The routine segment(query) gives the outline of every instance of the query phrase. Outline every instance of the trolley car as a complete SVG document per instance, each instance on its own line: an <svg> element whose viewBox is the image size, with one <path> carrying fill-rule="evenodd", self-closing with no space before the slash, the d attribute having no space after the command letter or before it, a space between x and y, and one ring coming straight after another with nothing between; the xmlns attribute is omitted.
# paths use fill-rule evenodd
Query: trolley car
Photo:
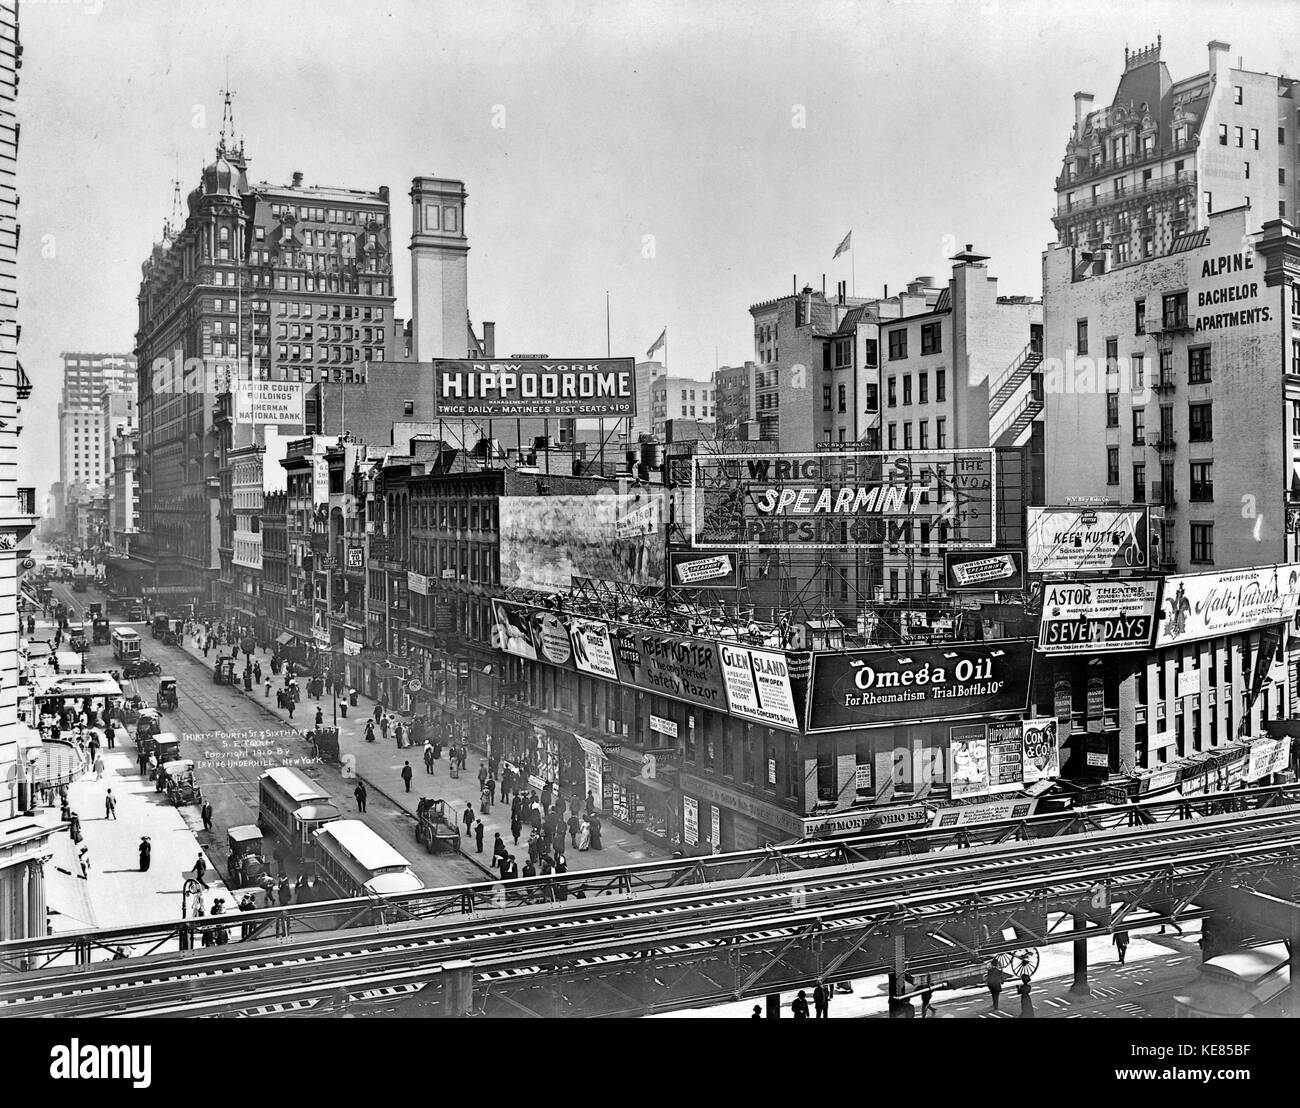
<svg viewBox="0 0 1300 1108"><path fill-rule="evenodd" d="M316 831L313 835L317 882L337 898L387 896L421 890L425 886L411 869L408 860L365 824L357 820L338 820Z"/></svg>
<svg viewBox="0 0 1300 1108"><path fill-rule="evenodd" d="M342 814L331 802L330 795L324 788L293 768L277 767L264 772L259 779L259 811L258 824L264 835L277 837L288 846L295 860L311 856L312 834L324 825L340 819Z"/></svg>

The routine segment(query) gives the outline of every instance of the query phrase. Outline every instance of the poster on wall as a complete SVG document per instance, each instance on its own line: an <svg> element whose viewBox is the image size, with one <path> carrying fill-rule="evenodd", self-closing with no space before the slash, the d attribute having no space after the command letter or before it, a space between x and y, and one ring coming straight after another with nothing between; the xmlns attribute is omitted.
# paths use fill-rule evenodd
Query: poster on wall
<svg viewBox="0 0 1300 1108"><path fill-rule="evenodd" d="M951 769L950 778L951 794L954 799L983 794L989 792L989 776L988 743L984 725L978 724L950 728L950 747Z"/></svg>
<svg viewBox="0 0 1300 1108"><path fill-rule="evenodd" d="M683 796L683 834L686 845L693 846L698 844L698 802L690 796Z"/></svg>
<svg viewBox="0 0 1300 1108"><path fill-rule="evenodd" d="M1058 731L1056 720L1048 718L1025 719L1022 723L1024 784L1030 784L1043 780L1056 779L1060 774Z"/></svg>
<svg viewBox="0 0 1300 1108"><path fill-rule="evenodd" d="M747 719L798 732L799 722L795 710L787 660L783 654L720 643L717 648L725 682L731 713Z"/></svg>
<svg viewBox="0 0 1300 1108"><path fill-rule="evenodd" d="M710 842L715 853L720 851L721 845L720 825L721 823L721 809L716 805L710 805Z"/></svg>
<svg viewBox="0 0 1300 1108"><path fill-rule="evenodd" d="M1020 788L1024 780L1023 759L1023 737L1022 720L989 723L986 729L988 745L990 792L1008 791Z"/></svg>
<svg viewBox="0 0 1300 1108"><path fill-rule="evenodd" d="M549 592L568 592L575 577L636 586L662 586L664 582L664 546L661 492L644 492L628 496L609 494L500 497L499 502L501 584Z"/></svg>

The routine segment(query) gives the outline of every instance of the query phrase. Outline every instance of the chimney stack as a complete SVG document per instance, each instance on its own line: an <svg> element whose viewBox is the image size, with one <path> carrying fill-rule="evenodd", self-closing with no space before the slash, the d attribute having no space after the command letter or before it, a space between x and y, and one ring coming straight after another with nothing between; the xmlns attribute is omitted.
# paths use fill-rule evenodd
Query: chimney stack
<svg viewBox="0 0 1300 1108"><path fill-rule="evenodd" d="M495 323L492 321L483 321L483 344L486 358L491 358L495 357Z"/></svg>
<svg viewBox="0 0 1300 1108"><path fill-rule="evenodd" d="M1221 80L1226 81L1229 64L1228 52L1231 46L1227 43L1217 40L1213 40L1208 43L1208 53L1209 71L1211 78L1217 82Z"/></svg>
<svg viewBox="0 0 1300 1108"><path fill-rule="evenodd" d="M300 171L295 171L292 175L292 187L297 188L301 187L303 182L303 173Z"/></svg>
<svg viewBox="0 0 1300 1108"><path fill-rule="evenodd" d="M1084 120L1091 110L1094 99L1094 94L1080 91L1074 94L1075 108L1075 120L1074 135L1076 142L1082 137Z"/></svg>

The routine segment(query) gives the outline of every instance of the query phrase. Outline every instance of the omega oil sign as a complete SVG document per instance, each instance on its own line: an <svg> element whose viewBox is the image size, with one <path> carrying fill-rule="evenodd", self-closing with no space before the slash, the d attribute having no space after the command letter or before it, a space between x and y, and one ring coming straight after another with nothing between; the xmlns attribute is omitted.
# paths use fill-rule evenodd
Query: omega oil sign
<svg viewBox="0 0 1300 1108"><path fill-rule="evenodd" d="M1194 327L1197 334L1229 328L1270 322L1271 316L1268 304L1250 304L1260 299L1260 284L1255 275L1253 254L1249 252L1209 257L1202 264L1200 277L1203 281L1215 279L1214 285L1196 291Z"/></svg>
<svg viewBox="0 0 1300 1108"><path fill-rule="evenodd" d="M807 731L811 733L940 719L947 720L1023 711L1027 705L1033 650L1032 641L1017 639L968 644L813 653L809 683Z"/></svg>

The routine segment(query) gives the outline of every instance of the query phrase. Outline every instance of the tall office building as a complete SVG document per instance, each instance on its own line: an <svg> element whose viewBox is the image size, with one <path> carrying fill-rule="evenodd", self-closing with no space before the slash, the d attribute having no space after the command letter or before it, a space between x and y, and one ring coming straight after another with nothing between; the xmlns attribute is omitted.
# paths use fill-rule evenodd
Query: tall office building
<svg viewBox="0 0 1300 1108"><path fill-rule="evenodd" d="M1154 45L1125 55L1124 70L1109 106L1094 110L1092 93L1075 93L1075 124L1068 139L1062 172L1056 181L1057 211L1053 221L1061 245L1098 249L1110 242L1116 265L1175 252L1182 234L1204 229L1212 212L1249 206L1256 227L1273 218L1293 219L1299 153L1296 80L1230 66L1228 44L1213 40L1208 45L1208 69L1175 82L1161 58L1161 41Z"/></svg>
<svg viewBox="0 0 1300 1108"><path fill-rule="evenodd" d="M92 489L104 487L111 482L112 473L109 447L114 431L112 422L128 415L125 405L125 394L135 388L135 358L129 354L66 352L61 355L63 362L63 385L58 411L59 431L59 482L63 485L65 497L87 496ZM110 402L110 411L105 409L105 394L118 399Z"/></svg>

